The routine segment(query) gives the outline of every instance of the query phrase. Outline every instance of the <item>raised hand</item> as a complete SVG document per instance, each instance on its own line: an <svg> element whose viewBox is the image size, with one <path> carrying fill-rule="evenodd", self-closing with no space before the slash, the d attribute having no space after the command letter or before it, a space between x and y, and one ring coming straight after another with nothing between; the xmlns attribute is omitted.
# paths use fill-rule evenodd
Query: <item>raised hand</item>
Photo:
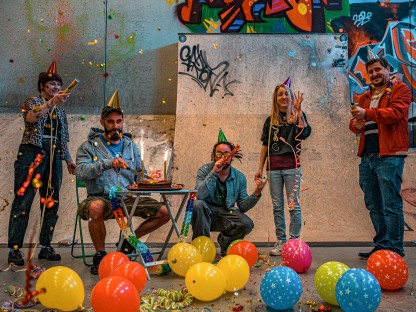
<svg viewBox="0 0 416 312"><path fill-rule="evenodd" d="M294 93L294 98L293 105L296 110L296 111L301 112L301 105L303 101L303 92L302 94L299 90L296 95L296 93Z"/></svg>

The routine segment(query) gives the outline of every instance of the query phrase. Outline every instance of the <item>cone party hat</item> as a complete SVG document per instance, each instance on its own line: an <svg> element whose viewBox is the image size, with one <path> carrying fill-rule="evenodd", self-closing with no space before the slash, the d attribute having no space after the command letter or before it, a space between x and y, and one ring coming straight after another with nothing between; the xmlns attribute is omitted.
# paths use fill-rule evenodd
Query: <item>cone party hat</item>
<svg viewBox="0 0 416 312"><path fill-rule="evenodd" d="M221 128L220 127L218 136L218 140L219 144L221 142L228 142Z"/></svg>

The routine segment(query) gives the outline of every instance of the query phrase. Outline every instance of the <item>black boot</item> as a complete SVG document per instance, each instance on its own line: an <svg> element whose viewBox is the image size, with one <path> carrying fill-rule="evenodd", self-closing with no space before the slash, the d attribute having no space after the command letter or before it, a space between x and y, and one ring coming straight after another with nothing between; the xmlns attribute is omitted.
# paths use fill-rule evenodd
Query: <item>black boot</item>
<svg viewBox="0 0 416 312"><path fill-rule="evenodd" d="M99 251L94 255L93 259L93 263L90 269L91 274L96 275L98 275L98 271L101 260L103 259L106 254L106 251Z"/></svg>
<svg viewBox="0 0 416 312"><path fill-rule="evenodd" d="M49 261L59 261L61 260L61 256L60 255L55 253L54 248L50 247L51 246L47 247L42 246L40 253L39 251L38 259L45 259Z"/></svg>

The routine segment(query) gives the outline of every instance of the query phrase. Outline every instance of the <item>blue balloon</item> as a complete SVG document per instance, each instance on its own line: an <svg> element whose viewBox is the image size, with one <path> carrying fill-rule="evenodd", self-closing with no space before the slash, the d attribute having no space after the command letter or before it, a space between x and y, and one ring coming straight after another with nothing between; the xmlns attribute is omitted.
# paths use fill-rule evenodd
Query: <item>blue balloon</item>
<svg viewBox="0 0 416 312"><path fill-rule="evenodd" d="M283 310L291 308L300 299L302 292L302 283L298 274L291 268L284 266L280 266L272 269L266 273L261 282L260 289L261 296L266 305L274 309Z"/></svg>
<svg viewBox="0 0 416 312"><path fill-rule="evenodd" d="M343 311L348 312L372 312L376 310L380 303L382 294L379 283L375 277L369 272L363 269L354 268L345 272L338 281L336 285L336 298Z"/></svg>

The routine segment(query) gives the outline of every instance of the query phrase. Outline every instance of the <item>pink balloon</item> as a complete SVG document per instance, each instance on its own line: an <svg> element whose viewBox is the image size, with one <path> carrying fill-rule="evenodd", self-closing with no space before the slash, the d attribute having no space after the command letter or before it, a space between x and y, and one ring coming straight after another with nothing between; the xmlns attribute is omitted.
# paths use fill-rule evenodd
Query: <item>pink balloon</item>
<svg viewBox="0 0 416 312"><path fill-rule="evenodd" d="M312 261L312 255L311 251L309 247L306 243L299 239L291 239L285 243L282 249L282 253L281 255L284 265L290 267L298 273L304 273L308 271L311 265Z"/></svg>

